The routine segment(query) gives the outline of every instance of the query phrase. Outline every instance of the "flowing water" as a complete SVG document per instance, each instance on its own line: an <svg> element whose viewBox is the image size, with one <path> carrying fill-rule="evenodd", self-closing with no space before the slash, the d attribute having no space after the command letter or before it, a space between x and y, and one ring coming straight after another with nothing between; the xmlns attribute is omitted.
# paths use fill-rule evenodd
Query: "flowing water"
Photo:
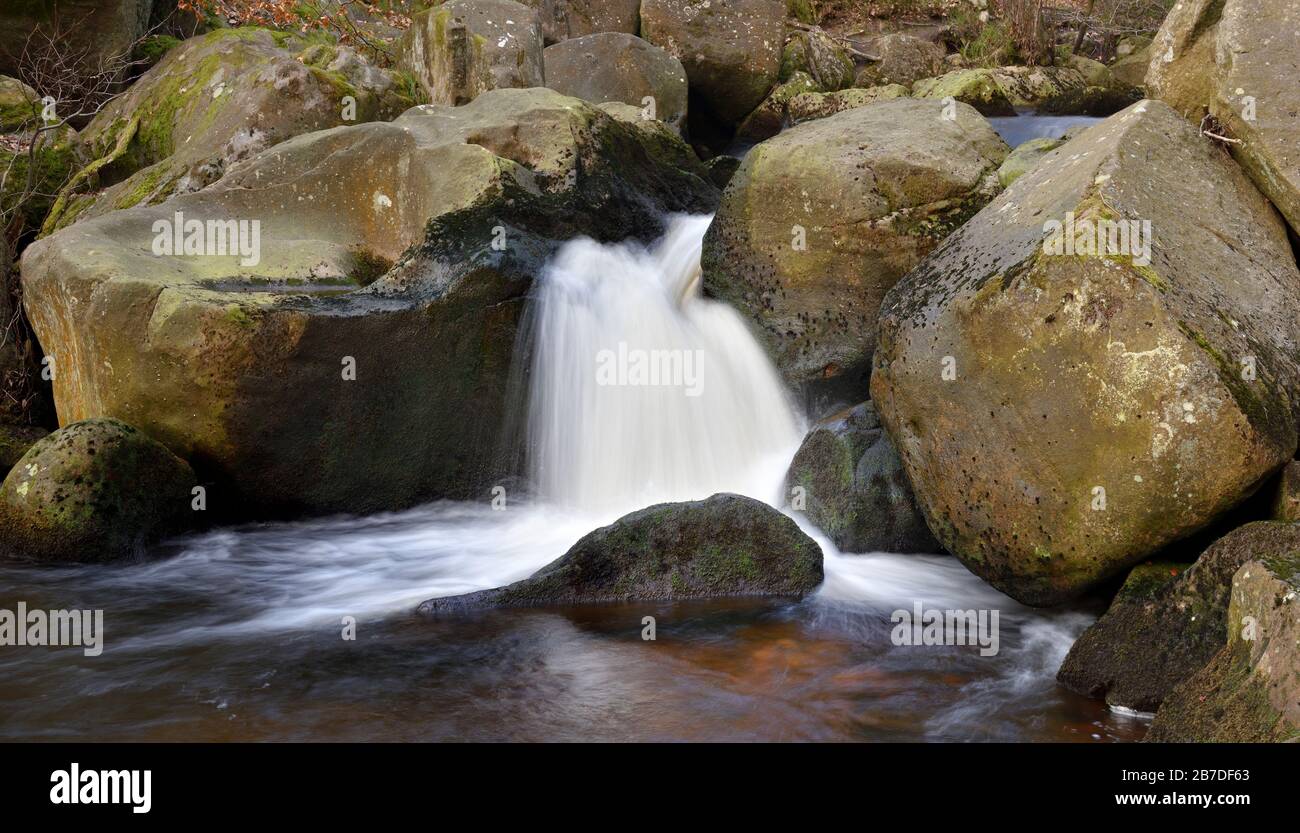
<svg viewBox="0 0 1300 833"><path fill-rule="evenodd" d="M438 503L400 513L226 529L167 542L163 560L115 567L0 567L0 609L103 609L106 648L92 658L75 648L0 647L0 739L120 740L309 739L435 740L439 739L1126 740L1141 737L1145 724L1059 689L1052 679L1066 649L1097 611L1027 609L992 590L950 557L841 553L812 527L826 555L824 586L802 601L736 600L494 612L428 622L411 614L422 599L500 585L530 575L592 529L655 500L700 498L724 489L779 504L782 473L805 427L735 311L700 297L698 261L707 218L678 218L655 247L570 242L556 257L538 292L528 437L537 497L504 504ZM929 609L1000 609L1000 652L986 658L974 647L902 647L892 644L890 613L920 601ZM654 385L628 385L636 357L654 349L679 362ZM656 640L641 639L645 616L656 617ZM355 640L343 639L345 616L356 620ZM602 377L592 358L603 356L615 371Z"/></svg>

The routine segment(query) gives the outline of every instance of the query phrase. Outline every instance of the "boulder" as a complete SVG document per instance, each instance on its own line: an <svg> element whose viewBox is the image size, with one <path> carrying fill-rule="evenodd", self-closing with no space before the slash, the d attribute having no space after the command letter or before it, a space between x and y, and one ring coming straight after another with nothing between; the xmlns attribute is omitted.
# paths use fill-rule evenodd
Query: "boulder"
<svg viewBox="0 0 1300 833"><path fill-rule="evenodd" d="M1092 86L1110 86L1113 82L1113 75L1105 64L1081 55L1070 54L1066 60L1065 64L1079 71L1082 75L1087 85Z"/></svg>
<svg viewBox="0 0 1300 833"><path fill-rule="evenodd" d="M619 33L635 35L639 32L640 0L520 0L524 5L536 9L546 45L559 43L571 38L579 38L598 33Z"/></svg>
<svg viewBox="0 0 1300 833"><path fill-rule="evenodd" d="M938 543L928 529L916 503L898 455L883 432L870 402L865 402L818 422L805 438L786 473L786 494L790 496L797 487L808 518L826 533L842 551L850 552L933 553L941 551Z"/></svg>
<svg viewBox="0 0 1300 833"><path fill-rule="evenodd" d="M697 96L702 107L719 122L734 125L759 105L777 80L782 54L785 6L782 0L643 0L641 7L641 36L675 56L684 66L693 96Z"/></svg>
<svg viewBox="0 0 1300 833"><path fill-rule="evenodd" d="M1300 51L1296 47L1300 8L1293 0L1187 0L1171 10L1155 40L1147 80L1151 94L1165 100L1197 124L1206 111L1216 119L1225 135L1238 141L1229 146L1235 158L1296 231L1300 234L1300 85L1295 82L1300 71Z"/></svg>
<svg viewBox="0 0 1300 833"><path fill-rule="evenodd" d="M868 42L865 51L881 59L863 67L857 74L856 86L867 87L899 84L908 87L918 81L941 75L945 72L945 51L934 43L908 34L892 33L875 38Z"/></svg>
<svg viewBox="0 0 1300 833"><path fill-rule="evenodd" d="M871 396L905 466L932 531L974 572L1022 602L1045 606L1070 598L1203 527L1248 496L1293 455L1297 440L1294 410L1300 399L1294 322L1300 314L1300 280L1284 224L1236 165L1165 104L1143 101L1077 136L1019 179L893 288L882 309ZM1103 221L1102 243L1088 246Z"/></svg>
<svg viewBox="0 0 1300 833"><path fill-rule="evenodd" d="M1212 544L1191 566L1160 561L1135 567L1106 613L1077 639L1056 676L1060 683L1076 693L1105 700L1108 704L1153 713L1172 689L1203 668L1223 646L1233 576L1241 565L1253 559L1286 555L1300 548L1300 526L1285 523L1259 522L1240 527Z"/></svg>
<svg viewBox="0 0 1300 833"><path fill-rule="evenodd" d="M1017 108L1050 108L1057 101L1068 101L1080 94L1089 86L1081 72L1073 67L1037 67L1010 66L1006 67L957 70L938 77L917 81L912 87L912 95L919 98L942 99L951 98L971 105L985 115L996 116L1016 115ZM1062 110L1059 104L1054 109Z"/></svg>
<svg viewBox="0 0 1300 833"><path fill-rule="evenodd" d="M7 474L29 449L38 441L50 433L40 426L7 423L0 420L0 476Z"/></svg>
<svg viewBox="0 0 1300 833"><path fill-rule="evenodd" d="M104 562L143 557L147 545L162 535L185 528L192 513L193 488L198 484L188 464L135 428L115 420L97 419L71 424L38 441L18 461L0 487L0 557L41 562Z"/></svg>
<svg viewBox="0 0 1300 833"><path fill-rule="evenodd" d="M819 85L806 72L796 72L792 77L775 87L765 100L744 119L736 130L736 139L755 142L764 140L776 135L786 126L790 119L788 112L789 103L798 96L819 90Z"/></svg>
<svg viewBox="0 0 1300 833"><path fill-rule="evenodd" d="M92 161L80 170L45 223L44 234L75 222L124 208L159 203L173 194L197 191L218 180L229 167L293 136L346 123L345 115L358 122L393 118L416 103L392 74L372 66L349 48L320 44L308 47L284 33L255 28L222 29L180 43L120 97L110 102L82 132Z"/></svg>
<svg viewBox="0 0 1300 833"><path fill-rule="evenodd" d="M647 107L647 98L653 102L653 116L681 132L685 127L688 93L686 74L680 62L665 51L633 35L618 33L602 33L567 39L544 50L546 85L559 92L597 104L612 101L625 103L640 108Z"/></svg>
<svg viewBox="0 0 1300 833"><path fill-rule="evenodd" d="M37 45L52 40L59 44L64 54L76 56L92 67L126 66L130 59L133 47L148 31L151 7L156 0L10 0L0 5L0 74L17 75L19 61L34 32Z"/></svg>
<svg viewBox="0 0 1300 833"><path fill-rule="evenodd" d="M1272 518L1277 521L1292 522L1300 522L1300 461L1292 460L1282 469L1272 503Z"/></svg>
<svg viewBox="0 0 1300 833"><path fill-rule="evenodd" d="M866 106L875 102L907 97L908 92L906 87L896 84L866 88L856 88L829 93L811 92L804 92L797 95L788 102L786 109L787 118L794 124L826 117L845 110Z"/></svg>
<svg viewBox="0 0 1300 833"><path fill-rule="evenodd" d="M729 184L704 242L702 265L706 292L740 309L789 383L845 384L845 395L862 396L876 339L876 315L883 295L954 228L981 208L997 192L996 171L1008 148L980 115L967 105L957 105L954 120L944 119L942 103L902 98L849 110L792 128L752 148Z"/></svg>
<svg viewBox="0 0 1300 833"><path fill-rule="evenodd" d="M399 44L398 65L414 75L433 104L462 105L491 89L537 87L545 85L542 28L536 11L512 0L448 0L412 17L411 25Z"/></svg>
<svg viewBox="0 0 1300 833"><path fill-rule="evenodd" d="M1227 616L1226 643L1204 668L1166 695L1145 739L1156 742L1222 742L1227 743L1300 742L1300 614L1300 560L1294 548L1286 553L1263 552L1243 564L1233 577Z"/></svg>
<svg viewBox="0 0 1300 833"><path fill-rule="evenodd" d="M787 81L797 73L805 73L813 79L820 90L831 91L843 89L853 85L855 75L853 62L843 47L831 37L820 31L794 31L783 49L779 78L783 82Z"/></svg>
<svg viewBox="0 0 1300 833"><path fill-rule="evenodd" d="M1036 166L1054 150L1064 144L1066 140L1047 137L1041 137L1029 140L1016 147L1006 158L998 170L998 179L1003 188L1009 187L1015 180Z"/></svg>
<svg viewBox="0 0 1300 833"><path fill-rule="evenodd" d="M488 608L535 607L638 601L663 601L731 597L800 597L814 590L823 580L822 552L791 518L756 500L733 494L718 494L701 501L660 504L636 511L581 538L566 554L528 578L505 587L426 601L419 606L420 614L436 615Z"/></svg>
<svg viewBox="0 0 1300 833"><path fill-rule="evenodd" d="M1122 57L1110 66L1111 75L1115 82L1126 86L1139 88L1143 87L1150 62L1150 46Z"/></svg>
<svg viewBox="0 0 1300 833"><path fill-rule="evenodd" d="M718 196L699 160L664 127L656 134L546 88L490 90L463 107L422 106L396 119L309 133L272 147L202 191L80 222L31 245L23 257L24 306L43 347L58 361L53 390L62 422L109 415L136 425L194 463L224 494L221 502L254 514L373 511L418 503L440 495L479 496L503 473L498 463L507 411L522 406L509 398L517 327L532 281L560 242L581 235L604 241L659 236L666 212L709 212ZM251 245L255 220L258 245L222 251L238 232ZM177 233L193 247L175 247Z"/></svg>
<svg viewBox="0 0 1300 833"><path fill-rule="evenodd" d="M14 78L0 75L0 216L7 218L22 217L9 231L15 236L40 228L54 203L54 197L85 162L86 148L77 130L65 125L52 130L44 130L42 97L28 85Z"/></svg>

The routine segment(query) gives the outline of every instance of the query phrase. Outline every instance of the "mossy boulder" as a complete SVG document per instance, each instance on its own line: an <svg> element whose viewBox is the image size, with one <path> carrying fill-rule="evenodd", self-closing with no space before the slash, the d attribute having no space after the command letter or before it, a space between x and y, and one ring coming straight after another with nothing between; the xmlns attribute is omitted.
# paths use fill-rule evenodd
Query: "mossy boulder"
<svg viewBox="0 0 1300 833"><path fill-rule="evenodd" d="M843 89L853 85L855 74L854 64L844 47L822 31L797 31L792 33L783 50L779 78L781 82L789 81L796 73L805 73L813 79L820 90L831 91Z"/></svg>
<svg viewBox="0 0 1300 833"><path fill-rule="evenodd" d="M921 515L899 458L881 428L871 403L865 402L818 422L805 438L786 473L786 495L798 494L808 518L827 534L845 552L936 553L941 549Z"/></svg>
<svg viewBox="0 0 1300 833"><path fill-rule="evenodd" d="M1140 88L1144 86L1150 62L1150 45L1139 50L1128 54L1120 58L1109 67L1113 79L1118 83L1126 86Z"/></svg>
<svg viewBox="0 0 1300 833"><path fill-rule="evenodd" d="M692 94L713 119L724 124L735 125L761 103L778 78L783 45L785 8L783 0L643 0L641 7L641 36L676 57L684 65Z"/></svg>
<svg viewBox="0 0 1300 833"><path fill-rule="evenodd" d="M55 201L55 196L86 161L86 149L77 131L67 125L42 132L44 106L41 95L18 79L0 75L0 214L6 217L20 216L23 222L12 229L13 233L40 228Z"/></svg>
<svg viewBox="0 0 1300 833"><path fill-rule="evenodd" d="M462 105L491 89L536 87L545 85L542 27L536 10L511 0L448 0L413 16L410 27L398 46L398 65L416 78L433 104Z"/></svg>
<svg viewBox="0 0 1300 833"><path fill-rule="evenodd" d="M999 182L1003 188L1009 187L1012 183L1037 165L1054 150L1064 144L1066 140L1047 137L1041 137L1029 140L1016 147L1006 158L998 170Z"/></svg>
<svg viewBox="0 0 1300 833"><path fill-rule="evenodd" d="M828 93L814 92L803 92L790 99L786 107L787 117L792 124L798 124L803 122L826 117L845 110L853 109L877 102L907 97L908 92L906 87L896 84L865 88L855 88Z"/></svg>
<svg viewBox="0 0 1300 833"><path fill-rule="evenodd" d="M72 424L36 442L17 463L0 486L0 552L5 558L43 562L104 562L143 557L147 545L162 535L185 528L191 518L195 476L187 463L135 428L115 420L95 419Z"/></svg>
<svg viewBox="0 0 1300 833"><path fill-rule="evenodd" d="M544 50L546 85L559 92L597 104L614 101L645 109L647 98L653 102L653 117L671 126L680 133L685 127L688 103L687 79L682 63L667 52L634 35L622 33L600 33L565 40Z"/></svg>
<svg viewBox="0 0 1300 833"><path fill-rule="evenodd" d="M1154 742L1221 742L1225 743L1300 742L1300 552L1293 543L1286 553L1262 550L1236 570L1232 580L1223 646L1203 669L1167 694L1145 739Z"/></svg>
<svg viewBox="0 0 1300 833"><path fill-rule="evenodd" d="M655 133L547 88L490 90L463 107L421 106L390 122L374 122L308 133L270 148L202 191L80 222L31 245L23 256L24 302L45 352L58 358L53 390L62 421L109 415L138 426L196 465L223 493L222 503L255 514L381 510L444 496L480 496L505 473L499 466L510 395L517 329L530 290L545 261L563 241L582 235L605 241L661 235L666 212L710 212L719 196L702 165L667 127ZM260 221L260 255L253 263L235 253L155 254L158 224L174 236L178 212L187 221L235 218Z"/></svg>
<svg viewBox="0 0 1300 833"><path fill-rule="evenodd" d="M1082 695L1105 699L1108 704L1153 713L1172 690L1203 668L1224 645L1229 603L1234 573L1251 559L1281 556L1300 550L1300 526L1285 523L1259 522L1244 526L1219 539L1191 565L1154 561L1134 568L1107 612L1075 642L1056 676L1060 684Z"/></svg>
<svg viewBox="0 0 1300 833"><path fill-rule="evenodd" d="M1047 606L1077 595L1208 524L1257 490L1295 451L1300 382L1294 322L1300 314L1300 278L1284 224L1236 165L1165 104L1146 100L1078 135L1015 182L892 289L883 306L870 397L901 456L931 529L971 570L1021 602ZM1112 223L1098 247L1089 248L1089 229ZM1128 231L1127 246L1118 235L1120 221Z"/></svg>
<svg viewBox="0 0 1300 833"><path fill-rule="evenodd" d="M800 597L814 590L823 580L822 550L793 520L759 501L733 494L718 494L701 501L660 504L636 511L581 538L566 554L528 578L505 587L423 602L418 611L427 616L488 608L538 607L633 601L665 601L733 597Z"/></svg>
<svg viewBox="0 0 1300 833"><path fill-rule="evenodd" d="M572 38L579 38L598 33L619 33L635 35L639 32L640 0L520 0L523 4L537 10L545 43L554 44Z"/></svg>
<svg viewBox="0 0 1300 833"><path fill-rule="evenodd" d="M928 40L902 33L892 33L875 38L868 42L865 51L880 59L864 66L857 74L855 84L861 87L867 87L897 84L909 87L916 82L943 74L945 70L945 52L940 46Z"/></svg>
<svg viewBox="0 0 1300 833"><path fill-rule="evenodd" d="M793 127L751 149L728 186L704 242L702 263L706 293L728 302L742 312L786 379L793 384L848 385L844 395L862 397L876 338L876 314L885 293L957 225L984 205L997 191L996 171L1008 148L980 115L967 105L958 104L954 121L942 118L942 103L901 98L850 110Z"/></svg>
<svg viewBox="0 0 1300 833"><path fill-rule="evenodd" d="M787 111L790 102L800 95L817 91L821 88L814 79L805 72L797 72L787 80L775 87L765 100L744 119L736 130L736 138L748 141L762 141L778 134L786 125L790 118Z"/></svg>
<svg viewBox="0 0 1300 833"><path fill-rule="evenodd" d="M1078 96L1089 86L1082 73L1072 67L1037 67L1010 66L1006 67L957 70L938 77L916 81L911 94L919 98L942 99L951 98L971 105L985 115L998 116L1015 115L1018 109L1053 108L1057 111L1067 112L1059 103Z"/></svg>
<svg viewBox="0 0 1300 833"><path fill-rule="evenodd" d="M1292 522L1300 522L1300 461L1292 460L1282 470L1276 488L1272 504L1272 518L1279 521Z"/></svg>
<svg viewBox="0 0 1300 833"><path fill-rule="evenodd" d="M175 194L197 191L218 180L231 166L294 136L348 123L393 118L416 103L397 77L370 64L350 48L321 43L309 45L284 33L255 28L221 29L184 42L169 52L122 96L109 103L82 132L92 160L79 173L44 226L46 235L73 222L125 208L158 203Z"/></svg>
<svg viewBox="0 0 1300 833"><path fill-rule="evenodd" d="M1295 34L1300 26L1300 9L1293 0L1186 0L1171 10L1155 40L1146 83L1152 95L1161 98L1198 125L1206 112L1214 116L1227 136L1238 141L1229 146L1234 157L1288 221L1294 231L1300 234L1300 85L1296 81L1300 66Z"/></svg>

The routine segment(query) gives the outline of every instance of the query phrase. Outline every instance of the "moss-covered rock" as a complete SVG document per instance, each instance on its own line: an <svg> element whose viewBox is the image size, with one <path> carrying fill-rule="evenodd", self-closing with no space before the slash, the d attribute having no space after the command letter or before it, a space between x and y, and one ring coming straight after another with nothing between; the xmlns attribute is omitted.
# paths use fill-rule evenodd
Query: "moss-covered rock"
<svg viewBox="0 0 1300 833"><path fill-rule="evenodd" d="M808 518L830 537L841 550L849 552L935 553L941 549L921 515L897 454L882 430L871 403L866 402L825 419L814 426L801 445L786 475L786 495L799 494Z"/></svg>
<svg viewBox="0 0 1300 833"><path fill-rule="evenodd" d="M685 68L692 93L707 112L720 123L734 125L760 104L777 80L784 41L784 0L643 0L641 7L641 36L675 56Z"/></svg>
<svg viewBox="0 0 1300 833"><path fill-rule="evenodd" d="M818 545L789 518L761 502L737 495L719 494L702 501L661 504L634 512L581 538L567 553L530 577L505 587L423 602L418 609L424 615L437 615L484 608L535 607L631 601L662 601L728 597L801 596L815 589L823 579L822 554Z"/></svg>
<svg viewBox="0 0 1300 833"><path fill-rule="evenodd" d="M634 35L638 34L639 28L640 0L520 0L523 4L537 10L543 35L546 44L555 44L571 38L579 38L598 33L620 33Z"/></svg>
<svg viewBox="0 0 1300 833"><path fill-rule="evenodd" d="M1202 669L1224 645L1231 587L1239 566L1253 559L1281 556L1300 550L1300 525L1259 521L1240 528L1213 543L1192 565L1158 562L1135 566L1108 611L1074 643L1057 676L1058 681L1078 694L1105 699L1108 704L1154 713L1172 689Z"/></svg>
<svg viewBox="0 0 1300 833"><path fill-rule="evenodd" d="M1263 549L1239 568L1233 576L1226 625L1226 643L1204 668L1166 695L1146 737L1147 742L1225 742L1229 743L1300 742L1300 550L1293 548L1283 554Z"/></svg>
<svg viewBox="0 0 1300 833"><path fill-rule="evenodd" d="M1072 67L1037 67L1009 66L1005 67L957 70L938 77L917 81L912 87L912 95L920 98L941 99L951 98L971 105L985 115L1002 116L1016 115L1017 108L1051 108L1058 112L1069 112L1061 103L1078 96L1089 86L1082 73Z"/></svg>
<svg viewBox="0 0 1300 833"><path fill-rule="evenodd" d="M885 292L961 222L983 206L997 191L996 170L1008 151L1005 144L974 109L958 103L954 121L942 118L942 103L903 98L849 110L791 128L751 149L729 185L704 242L702 263L706 291L741 310L789 383L848 384L845 395L861 398L875 341L877 310Z"/></svg>
<svg viewBox="0 0 1300 833"><path fill-rule="evenodd" d="M619 33L600 33L565 40L544 50L546 86L559 92L597 104L614 101L645 109L649 98L653 105L653 117L671 126L680 133L685 129L688 101L687 77L681 63L665 51L634 35Z"/></svg>
<svg viewBox="0 0 1300 833"><path fill-rule="evenodd" d="M1234 143L1230 145L1234 157L1289 222L1293 230L1300 234L1300 84L1295 83L1299 67L1295 34L1300 24L1300 7L1292 0L1187 0L1172 8L1155 40L1146 83L1152 94L1166 101L1198 125L1204 113L1211 113Z"/></svg>
<svg viewBox="0 0 1300 833"><path fill-rule="evenodd" d="M881 59L865 65L857 74L856 86L867 87L899 84L910 88L915 82L940 75L945 71L944 50L935 43L907 34L893 33L873 39L867 45L866 51Z"/></svg>
<svg viewBox="0 0 1300 833"><path fill-rule="evenodd" d="M805 72L797 72L790 78L773 89L766 99L745 118L736 130L737 138L749 141L762 141L778 134L786 125L790 118L787 111L790 102L799 95L820 90L816 81Z"/></svg>
<svg viewBox="0 0 1300 833"><path fill-rule="evenodd" d="M880 338L871 385L873 402L902 457L931 530L974 572L1022 602L1047 605L1062 601L1124 570L1204 526L1257 490L1295 451L1300 381L1294 323L1300 316L1300 278L1283 223L1238 167L1165 104L1148 100L1132 107L1075 137L1022 177L959 230L892 290L881 309ZM1104 221L1112 224L1100 248L1089 248L1089 231ZM1128 245L1119 236L1119 222L1127 223Z"/></svg>
<svg viewBox="0 0 1300 833"><path fill-rule="evenodd" d="M853 85L855 74L854 65L846 50L822 31L797 31L791 35L783 50L779 78L781 82L789 81L796 73L805 73L813 79L820 90L831 91L843 89Z"/></svg>
<svg viewBox="0 0 1300 833"><path fill-rule="evenodd" d="M36 426L0 422L0 476L6 475L28 450L38 441L50 433L46 429Z"/></svg>
<svg viewBox="0 0 1300 833"><path fill-rule="evenodd" d="M101 562L142 557L147 544L164 534L184 528L190 513L196 479L188 464L138 430L116 420L98 419L74 423L40 440L28 450L9 473L0 489L0 547L7 558L45 562Z"/></svg>
<svg viewBox="0 0 1300 833"><path fill-rule="evenodd" d="M545 86L542 25L535 10L512 0L448 0L413 16L410 28L400 42L398 63L420 82L429 101L435 104L462 105L491 89Z"/></svg>
<svg viewBox="0 0 1300 833"><path fill-rule="evenodd" d="M48 131L43 118L44 105L41 96L29 86L14 78L0 75L0 212L6 217L20 216L23 223L10 230L14 234L41 227L59 192L85 162L86 149L76 130L65 125Z"/></svg>
<svg viewBox="0 0 1300 833"><path fill-rule="evenodd" d="M1118 83L1130 87L1143 88L1150 63L1150 46L1122 57L1110 66L1111 76Z"/></svg>
<svg viewBox="0 0 1300 833"><path fill-rule="evenodd" d="M999 182L1003 188L1009 187L1012 183L1040 163L1052 151L1064 144L1066 140L1047 137L1042 137L1029 140L1016 147L1006 158L998 170Z"/></svg>
<svg viewBox="0 0 1300 833"><path fill-rule="evenodd" d="M896 84L876 87L856 88L829 93L811 92L803 92L790 99L786 107L787 117L792 124L800 123L826 117L845 110L853 109L877 102L907 97L908 92L906 87Z"/></svg>
<svg viewBox="0 0 1300 833"><path fill-rule="evenodd" d="M544 88L490 90L463 107L419 106L395 120L317 131L274 146L201 191L77 223L28 247L23 260L24 303L42 345L61 360L53 385L61 420L114 416L137 426L188 458L234 502L257 514L372 510L413 504L440 495L479 496L504 473L498 465L509 395L517 328L532 283L560 242L582 235L605 241L661 235L665 212L710 212L718 196L699 160L664 125L656 132L614 118L596 107ZM239 254L155 255L156 224L174 232L177 212L185 219L239 218L260 221L260 258L249 264ZM342 371L354 361L355 381Z"/></svg>
<svg viewBox="0 0 1300 833"><path fill-rule="evenodd" d="M158 203L174 194L200 190L220 178L231 166L293 136L342 124L393 118L415 103L397 77L368 63L351 49L322 43L307 45L287 34L254 28L222 29L181 43L138 80L127 93L107 105L83 132L91 160L66 191L45 225L46 235L75 221L134 206Z"/></svg>

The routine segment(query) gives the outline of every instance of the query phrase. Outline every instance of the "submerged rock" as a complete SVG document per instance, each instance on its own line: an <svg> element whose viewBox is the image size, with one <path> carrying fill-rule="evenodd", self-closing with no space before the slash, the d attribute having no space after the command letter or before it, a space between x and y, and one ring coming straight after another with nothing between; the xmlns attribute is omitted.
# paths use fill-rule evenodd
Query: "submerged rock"
<svg viewBox="0 0 1300 833"><path fill-rule="evenodd" d="M752 148L729 184L704 242L702 264L706 293L731 303L744 314L782 373L790 383L845 381L859 397L864 393L869 361L876 342L876 315L884 293L959 224L979 209L997 192L996 170L1008 151L1006 145L974 109L958 103L953 121L942 118L942 103L899 99L876 103L796 126Z"/></svg>
<svg viewBox="0 0 1300 833"><path fill-rule="evenodd" d="M180 43L120 97L109 103L83 132L91 157L45 224L46 235L75 221L134 206L158 203L174 194L197 191L216 181L233 165L294 136L347 123L393 118L416 103L389 72L374 67L348 48L324 45L308 46L283 33L254 28L223 29Z"/></svg>
<svg viewBox="0 0 1300 833"><path fill-rule="evenodd" d="M1135 567L1108 611L1075 642L1056 676L1060 683L1081 695L1105 699L1108 704L1148 712L1155 711L1172 689L1203 668L1224 645L1230 594L1235 572L1248 561L1285 555L1300 549L1300 525L1259 521L1242 527L1218 540L1190 566L1158 562Z"/></svg>
<svg viewBox="0 0 1300 833"><path fill-rule="evenodd" d="M105 414L129 421L197 464L226 493L221 502L260 514L377 510L407 506L441 495L482 496L507 465L496 456L503 446L517 331L529 289L547 259L563 241L583 234L601 241L656 238L667 212L710 212L718 195L702 165L666 127L654 133L546 88L491 90L461 108L429 106L410 110L398 119L311 133L277 145L200 192L78 223L29 247L23 259L24 305L46 353L62 358L53 382L60 417L67 422ZM190 223L230 218L259 223L257 253L207 251L201 235L196 255L166 253Z"/></svg>
<svg viewBox="0 0 1300 833"><path fill-rule="evenodd" d="M785 9L783 0L643 0L641 7L641 36L681 60L689 79L691 93L722 124L736 124L760 103L777 80L782 53Z"/></svg>
<svg viewBox="0 0 1300 833"><path fill-rule="evenodd" d="M1223 742L1227 743L1300 742L1300 557L1293 545L1289 552L1262 551L1242 565L1233 576L1227 618L1226 643L1202 669L1167 695L1145 739L1149 742Z"/></svg>
<svg viewBox="0 0 1300 833"><path fill-rule="evenodd" d="M140 431L116 420L96 419L71 424L35 443L12 469L0 487L0 556L43 562L103 562L142 557L146 546L161 535L186 528L196 479L189 465Z"/></svg>
<svg viewBox="0 0 1300 833"><path fill-rule="evenodd" d="M921 515L899 458L882 429L869 401L820 421L808 434L795 456L786 475L786 495L792 495L795 488L799 488L807 517L827 534L841 550L848 552L935 553L941 549Z"/></svg>
<svg viewBox="0 0 1300 833"><path fill-rule="evenodd" d="M1165 100L1198 125L1207 111L1219 122L1219 131L1238 141L1229 145L1233 155L1260 189L1287 219L1293 230L1300 235L1300 82L1300 52L1297 48L1297 32L1300 28L1300 6L1292 0L1186 0L1173 7L1155 40L1146 83L1152 95Z"/></svg>
<svg viewBox="0 0 1300 833"><path fill-rule="evenodd" d="M463 105L490 89L538 87L545 85L542 28L536 11L513 0L448 0L412 17L410 28L400 42L398 64L417 78L432 104Z"/></svg>
<svg viewBox="0 0 1300 833"><path fill-rule="evenodd" d="M1136 105L1081 134L1019 179L892 289L881 310L881 333L871 385L873 401L903 460L931 529L971 570L1021 602L1046 605L1062 601L1128 568L1204 526L1251 494L1295 452L1300 373L1294 322L1300 318L1300 278L1284 224L1235 164L1165 104L1152 101ZM1099 247L1088 248L1089 230L1106 221Z"/></svg>
<svg viewBox="0 0 1300 833"><path fill-rule="evenodd" d="M418 611L426 616L485 608L554 606L608 602L659 601L748 596L780 596L799 597L815 589L823 579L822 554L817 544L799 529L794 521L760 501L733 494L718 494L701 501L655 505L630 514L582 538L566 554L528 578L505 587L423 602Z"/></svg>
<svg viewBox="0 0 1300 833"><path fill-rule="evenodd" d="M688 103L687 79L681 63L665 51L631 34L603 33L568 39L544 50L546 85L564 94L594 103L621 102L640 108L653 107L653 117L671 126L680 133L684 130Z"/></svg>

